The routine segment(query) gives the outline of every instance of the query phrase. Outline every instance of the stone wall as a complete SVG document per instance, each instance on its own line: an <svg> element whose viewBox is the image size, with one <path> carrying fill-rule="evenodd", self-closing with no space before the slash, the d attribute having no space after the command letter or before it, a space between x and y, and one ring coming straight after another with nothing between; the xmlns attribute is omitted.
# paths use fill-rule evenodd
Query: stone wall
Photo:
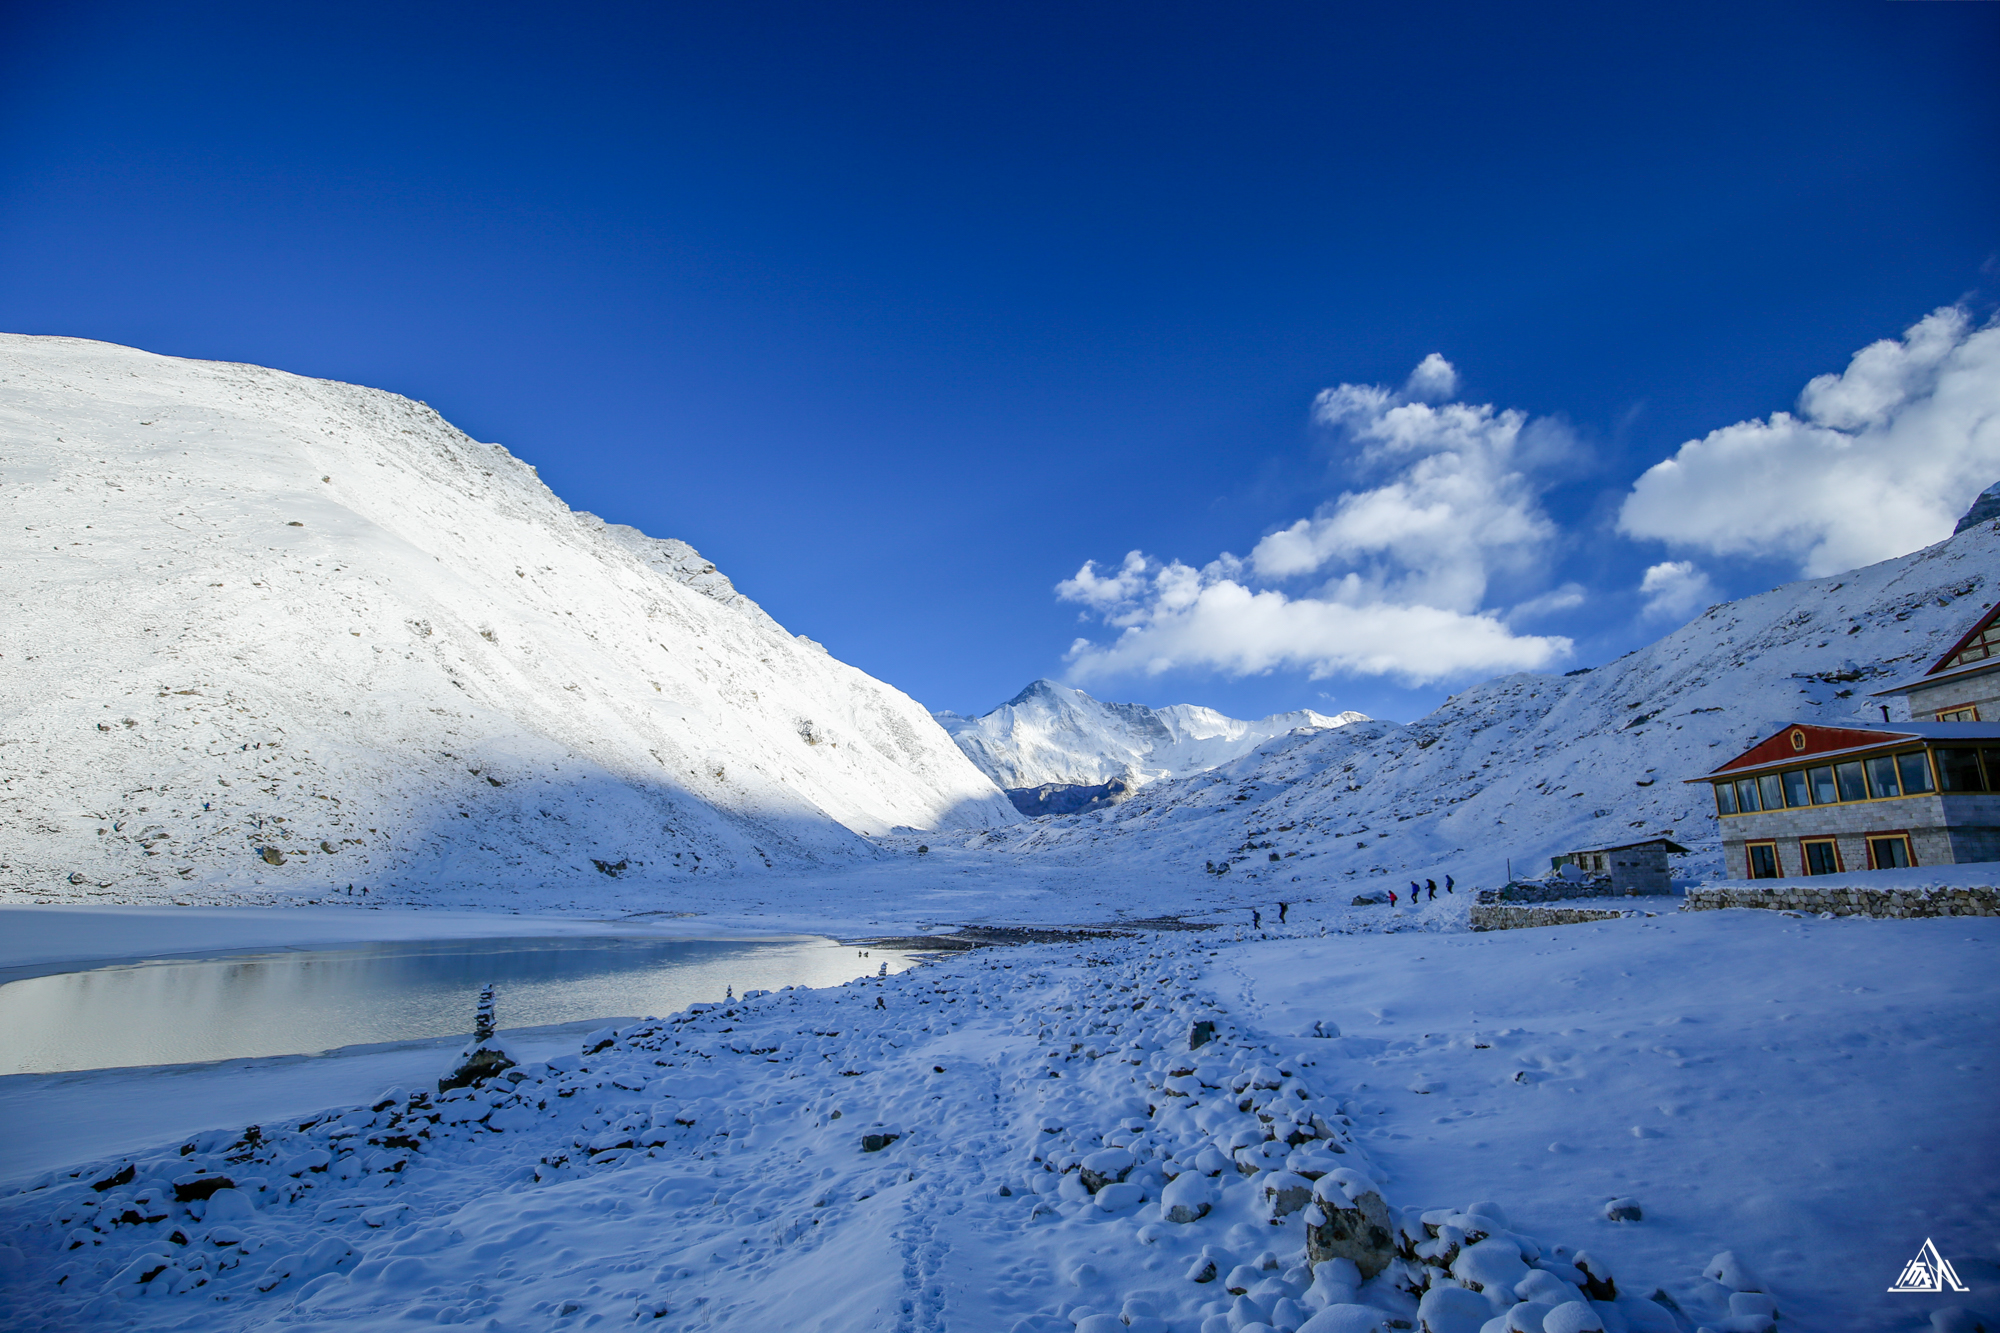
<svg viewBox="0 0 2000 1333"><path fill-rule="evenodd" d="M1652 916L1656 913L1614 909L1575 908L1539 906L1477 905L1470 908L1470 927L1475 932L1583 923L1641 916Z"/></svg>
<svg viewBox="0 0 2000 1333"><path fill-rule="evenodd" d="M1803 882L1770 887L1703 887L1688 891L1683 911L1715 910L1726 908L1755 908L1887 918L2000 915L2000 889L1989 887L1912 889L1815 887Z"/></svg>
<svg viewBox="0 0 2000 1333"><path fill-rule="evenodd" d="M1555 881L1510 882L1497 890L1478 890L1475 901L1482 904L1505 902L1545 902L1637 895L1621 894L1613 889L1607 876L1577 882ZM1672 892L1669 887L1658 891L1663 894Z"/></svg>

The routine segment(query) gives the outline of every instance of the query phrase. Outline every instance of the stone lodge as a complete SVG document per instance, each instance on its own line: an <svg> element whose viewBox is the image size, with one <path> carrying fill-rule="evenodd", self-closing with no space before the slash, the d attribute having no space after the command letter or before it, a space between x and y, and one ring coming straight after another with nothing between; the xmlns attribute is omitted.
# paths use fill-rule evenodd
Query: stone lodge
<svg viewBox="0 0 2000 1333"><path fill-rule="evenodd" d="M1712 783L1728 876L1772 879L1878 869L2000 860L2000 721L1918 721L1879 727L1834 727L1796 722L1695 781Z"/></svg>

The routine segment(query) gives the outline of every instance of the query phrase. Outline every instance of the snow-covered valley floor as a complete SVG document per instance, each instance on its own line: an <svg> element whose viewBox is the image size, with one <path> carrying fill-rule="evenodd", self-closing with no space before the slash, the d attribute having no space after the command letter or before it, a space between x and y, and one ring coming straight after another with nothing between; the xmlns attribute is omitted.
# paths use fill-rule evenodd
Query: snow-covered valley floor
<svg viewBox="0 0 2000 1333"><path fill-rule="evenodd" d="M368 1329L445 1322L490 1328L913 1329L1213 1333L1249 1328L1482 1330L1510 1304L1515 1328L1757 1328L1764 1301L1701 1276L1720 1250L1736 1255L1730 1282L1764 1287L1787 1329L1913 1328L1945 1303L1995 1306L2000 1153L1991 1116L1995 920L1827 921L1756 912L1709 912L1474 936L1443 915L1374 918L1315 906L1292 909L1286 935L1177 932L978 952L828 991L782 991L623 1029L605 1049L524 1066L525 1078L440 1098L431 1082L450 1056L327 1112L299 1112L298 1088L238 1072L204 1132L189 1129L187 1099L166 1098L152 1146L15 1182L0 1207L0 1326ZM1416 1248L1370 1282L1338 1258L1306 1268L1307 1219L1340 1219L1373 1186ZM0 1089L7 1135L33 1134L41 1116L87 1121L94 1097L49 1083L47 1100ZM1926 1238L1933 1238L1972 1293L1937 1297L1886 1292ZM1550 1313L1586 1294L1577 1254L1616 1283L1617 1299ZM98 1101L143 1099L165 1076L102 1086ZM1642 1220L1606 1221L1612 1197L1637 1201ZM309 939L330 929L306 913L278 913ZM1429 1278L1426 1313L1395 1283ZM1216 1024L1214 1041L1188 1049L1198 1022Z"/></svg>

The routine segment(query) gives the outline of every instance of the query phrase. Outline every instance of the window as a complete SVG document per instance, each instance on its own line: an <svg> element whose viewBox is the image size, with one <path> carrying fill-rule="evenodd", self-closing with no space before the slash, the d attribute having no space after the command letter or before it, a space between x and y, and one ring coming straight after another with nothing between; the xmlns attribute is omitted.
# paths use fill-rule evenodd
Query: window
<svg viewBox="0 0 2000 1333"><path fill-rule="evenodd" d="M1986 629L1970 642L1944 666L1948 667L1966 665L1989 658L2000 651L2000 622Z"/></svg>
<svg viewBox="0 0 2000 1333"><path fill-rule="evenodd" d="M1765 810L1779 810L1785 807L1784 789L1779 777L1774 774L1766 774L1757 779L1761 808Z"/></svg>
<svg viewBox="0 0 2000 1333"><path fill-rule="evenodd" d="M1843 801L1858 801L1866 798L1867 790L1861 763L1857 761L1840 764L1835 767L1839 798Z"/></svg>
<svg viewBox="0 0 2000 1333"><path fill-rule="evenodd" d="M1758 784L1756 780L1747 778L1736 781L1737 807L1743 813L1751 813L1759 811L1761 807L1758 797Z"/></svg>
<svg viewBox="0 0 2000 1333"><path fill-rule="evenodd" d="M1776 845L1773 841L1747 844L1748 870L1750 879L1773 879L1781 877L1778 865Z"/></svg>
<svg viewBox="0 0 2000 1333"><path fill-rule="evenodd" d="M1806 775L1811 791L1814 804L1834 804L1838 799L1833 769L1829 765L1808 770Z"/></svg>
<svg viewBox="0 0 2000 1333"><path fill-rule="evenodd" d="M1971 748L1940 748L1935 751L1940 790L1944 792L1981 792L1987 790L1979 764L1977 751Z"/></svg>
<svg viewBox="0 0 2000 1333"><path fill-rule="evenodd" d="M1838 873L1840 869L1837 845L1832 839L1802 841L1802 858L1807 875L1820 875Z"/></svg>
<svg viewBox="0 0 2000 1333"><path fill-rule="evenodd" d="M1725 816L1738 813L1735 782L1719 782L1714 784L1714 790L1718 813Z"/></svg>
<svg viewBox="0 0 2000 1333"><path fill-rule="evenodd" d="M1896 756L1885 755L1868 758L1865 763L1871 789L1876 798L1887 798L1902 795L1898 778Z"/></svg>
<svg viewBox="0 0 2000 1333"><path fill-rule="evenodd" d="M1793 808L1808 806L1810 802L1806 773L1802 770L1787 770L1782 775L1784 806Z"/></svg>
<svg viewBox="0 0 2000 1333"><path fill-rule="evenodd" d="M1867 842L1870 869L1902 868L1912 866L1914 862L1908 835L1898 835L1870 837Z"/></svg>
<svg viewBox="0 0 2000 1333"><path fill-rule="evenodd" d="M1941 722L1976 722L1980 720L1976 706L1968 705L1950 709L1938 710L1935 714L1935 720Z"/></svg>
<svg viewBox="0 0 2000 1333"><path fill-rule="evenodd" d="M1905 795L1914 795L1933 791L1933 785L1929 763L1925 752L1917 751L1896 756L1902 788Z"/></svg>

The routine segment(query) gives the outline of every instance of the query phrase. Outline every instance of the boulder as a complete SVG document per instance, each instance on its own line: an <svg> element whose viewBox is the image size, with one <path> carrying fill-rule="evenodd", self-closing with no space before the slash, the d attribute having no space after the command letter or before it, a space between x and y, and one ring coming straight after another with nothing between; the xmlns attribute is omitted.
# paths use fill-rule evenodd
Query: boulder
<svg viewBox="0 0 2000 1333"><path fill-rule="evenodd" d="M1198 1171L1189 1171L1175 1177L1163 1190L1161 1198L1162 1215L1166 1221L1178 1224L1189 1224L1208 1214L1214 1203L1214 1191L1207 1177Z"/></svg>
<svg viewBox="0 0 2000 1333"><path fill-rule="evenodd" d="M1326 1174L1314 1187L1314 1205L1306 1211L1307 1260L1314 1264L1327 1259L1344 1258L1353 1261L1364 1278L1371 1278L1383 1272L1396 1256L1394 1234L1387 1206L1378 1192L1358 1184L1352 1196L1340 1182L1348 1177L1361 1182L1358 1173L1342 1170Z"/></svg>
<svg viewBox="0 0 2000 1333"><path fill-rule="evenodd" d="M1085 1156L1079 1164L1084 1186L1094 1195L1108 1184L1123 1181L1136 1165L1136 1156L1126 1148L1107 1148Z"/></svg>

